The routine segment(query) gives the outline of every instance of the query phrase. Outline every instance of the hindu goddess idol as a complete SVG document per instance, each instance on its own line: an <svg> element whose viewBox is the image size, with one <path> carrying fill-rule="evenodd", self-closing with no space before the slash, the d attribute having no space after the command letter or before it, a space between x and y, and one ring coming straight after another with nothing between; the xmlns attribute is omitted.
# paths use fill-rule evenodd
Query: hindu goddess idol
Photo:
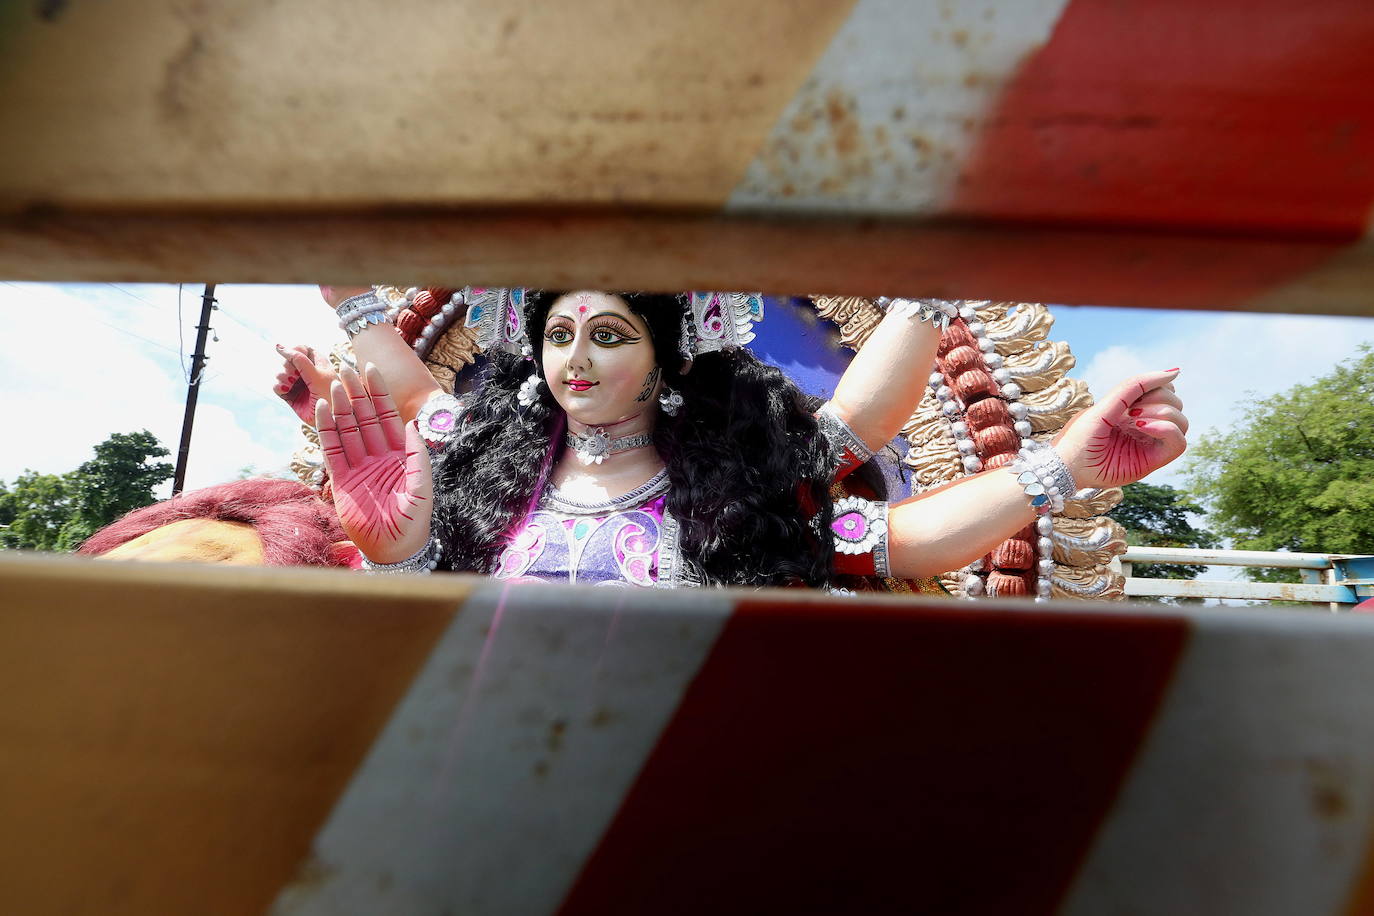
<svg viewBox="0 0 1374 916"><path fill-rule="evenodd" d="M744 348L763 309L760 295L703 293L664 295L586 291L465 290L457 294L488 358L476 387L459 399L445 392L390 322L386 288L320 288L350 336L361 373L290 354L292 368L318 397L313 413L341 524L373 571L398 573L445 569L478 572L509 580L654 587L713 585L834 587L850 575L921 579L973 564L1019 530L1040 531L1041 565L1047 564L1052 515L1079 491L1131 483L1183 454L1187 427L1171 369L1134 376L1075 418L1050 442L1039 442L1009 419L1006 461L909 499L889 503L874 455L895 437L929 383L943 328L975 324L955 303L932 300L878 300L887 313L839 380L832 398L822 404ZM1047 575L1031 593L1050 594Z"/></svg>

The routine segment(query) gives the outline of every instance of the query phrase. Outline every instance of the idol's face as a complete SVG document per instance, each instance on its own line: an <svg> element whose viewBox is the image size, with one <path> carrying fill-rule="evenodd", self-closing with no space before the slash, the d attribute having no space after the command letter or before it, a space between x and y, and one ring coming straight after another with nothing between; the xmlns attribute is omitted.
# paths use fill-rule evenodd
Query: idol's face
<svg viewBox="0 0 1374 916"><path fill-rule="evenodd" d="M542 352L545 378L555 399L571 419L588 426L611 425L645 413L651 416L661 387L661 373L656 363L654 347L646 324L619 296L597 292L573 292L559 298L550 309L543 330Z"/></svg>

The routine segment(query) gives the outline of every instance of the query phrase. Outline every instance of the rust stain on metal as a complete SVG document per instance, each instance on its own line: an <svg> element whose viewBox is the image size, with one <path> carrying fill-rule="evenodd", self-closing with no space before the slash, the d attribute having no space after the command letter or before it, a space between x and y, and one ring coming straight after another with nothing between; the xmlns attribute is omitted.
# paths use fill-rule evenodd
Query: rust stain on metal
<svg viewBox="0 0 1374 916"><path fill-rule="evenodd" d="M547 746L550 751L556 753L561 749L567 728L567 721L560 719L555 719L549 726L546 741Z"/></svg>
<svg viewBox="0 0 1374 916"><path fill-rule="evenodd" d="M856 100L837 89L832 89L827 95L825 101L826 118L829 125L835 151L842 157L851 157L859 152L860 142L859 125L854 113Z"/></svg>
<svg viewBox="0 0 1374 916"><path fill-rule="evenodd" d="M1313 812L1319 820L1327 824L1343 821L1351 815L1352 807L1349 792L1352 783L1350 763L1343 761L1337 761L1321 758L1311 758L1304 761L1304 768L1308 777L1309 801ZM1333 855L1339 854L1339 848L1333 847L1327 851Z"/></svg>

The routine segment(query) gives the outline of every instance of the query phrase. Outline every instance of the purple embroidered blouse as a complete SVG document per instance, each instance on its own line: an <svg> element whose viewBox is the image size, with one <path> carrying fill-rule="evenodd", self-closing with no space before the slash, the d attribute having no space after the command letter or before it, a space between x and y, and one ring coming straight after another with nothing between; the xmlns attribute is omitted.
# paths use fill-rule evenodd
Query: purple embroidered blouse
<svg viewBox="0 0 1374 916"><path fill-rule="evenodd" d="M495 578L510 581L652 587L659 583L661 554L676 547L671 519L665 519L668 478L666 469L640 487L621 497L596 504L573 501L552 487L545 491L536 511L527 516L499 557Z"/></svg>

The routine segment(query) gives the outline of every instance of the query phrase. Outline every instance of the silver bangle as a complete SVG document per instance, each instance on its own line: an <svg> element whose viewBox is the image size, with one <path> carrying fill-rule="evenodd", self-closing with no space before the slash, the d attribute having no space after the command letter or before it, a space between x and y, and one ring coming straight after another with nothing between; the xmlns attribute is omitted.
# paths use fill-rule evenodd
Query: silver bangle
<svg viewBox="0 0 1374 916"><path fill-rule="evenodd" d="M885 314L895 313L903 317L933 324L942 331L946 329L951 321L959 316L958 303L947 300L894 298L879 297L873 301Z"/></svg>
<svg viewBox="0 0 1374 916"><path fill-rule="evenodd" d="M1053 447L1032 441L1018 452L1017 457L1008 467L1026 493L1037 512L1062 512L1065 500L1072 497L1077 489L1071 471Z"/></svg>
<svg viewBox="0 0 1374 916"><path fill-rule="evenodd" d="M390 307L388 302L380 293L377 287L361 294L347 298L338 304L335 309L339 326L350 340L367 327L389 321L388 312Z"/></svg>
<svg viewBox="0 0 1374 916"><path fill-rule="evenodd" d="M375 563L364 556L362 560L363 569L369 573L380 574L427 574L436 569L441 555L441 550L436 539L431 535L423 547L408 559L392 564Z"/></svg>
<svg viewBox="0 0 1374 916"><path fill-rule="evenodd" d="M340 325L350 340L362 331L371 326L390 322L390 317L383 311L371 311L359 315L351 320Z"/></svg>
<svg viewBox="0 0 1374 916"><path fill-rule="evenodd" d="M374 308L387 309L387 305L375 288L366 292L344 299L335 308L336 313L342 320L349 312L364 311Z"/></svg>
<svg viewBox="0 0 1374 916"><path fill-rule="evenodd" d="M338 326L341 328L345 327L350 323L366 315L381 313L385 313L385 308L377 305L374 305L363 308L354 309L339 315Z"/></svg>

